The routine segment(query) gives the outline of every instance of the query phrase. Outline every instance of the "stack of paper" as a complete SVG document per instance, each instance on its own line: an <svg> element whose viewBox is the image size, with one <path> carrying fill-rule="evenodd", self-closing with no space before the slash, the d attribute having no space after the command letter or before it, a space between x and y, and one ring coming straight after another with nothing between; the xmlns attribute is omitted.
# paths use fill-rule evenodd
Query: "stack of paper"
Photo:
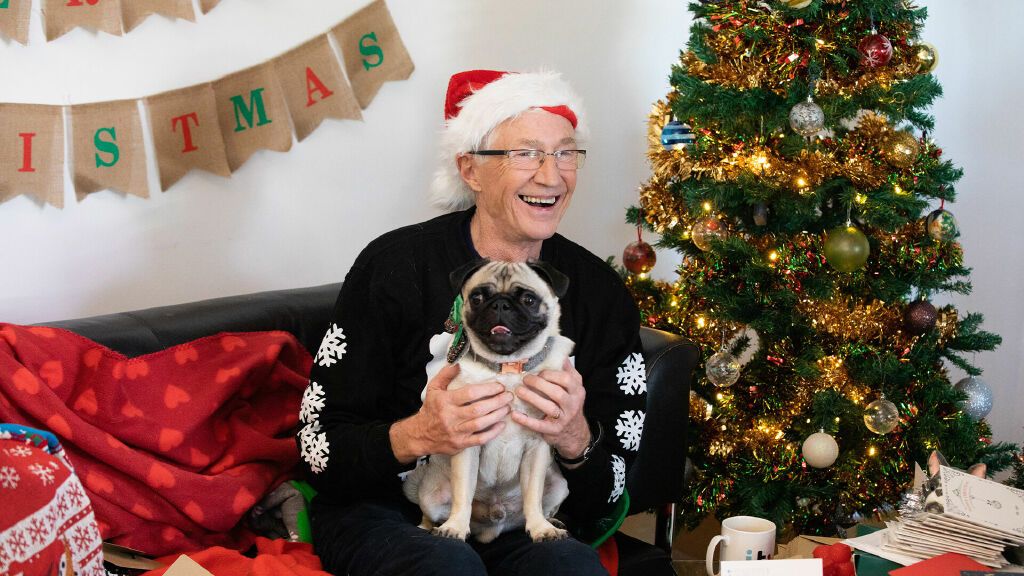
<svg viewBox="0 0 1024 576"><path fill-rule="evenodd" d="M1024 545L1024 491L1016 489L948 467L940 467L940 485L927 498L928 510L902 517L899 521L887 522L887 529L882 536L881 549L887 552L917 559L925 559L951 552L963 554L986 566L998 568L1009 564L1002 554L1006 547Z"/></svg>

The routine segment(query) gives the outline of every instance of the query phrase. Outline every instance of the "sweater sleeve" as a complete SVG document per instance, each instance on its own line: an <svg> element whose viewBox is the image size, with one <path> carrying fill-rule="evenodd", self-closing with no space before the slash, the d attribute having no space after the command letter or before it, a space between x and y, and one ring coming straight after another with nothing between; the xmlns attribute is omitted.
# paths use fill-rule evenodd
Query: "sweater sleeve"
<svg viewBox="0 0 1024 576"><path fill-rule="evenodd" d="M392 294L400 294L403 288L394 282L374 282L373 271L357 261L345 279L335 306L333 317L314 359L308 386L303 396L300 412L300 430L297 435L302 464L311 483L321 495L340 503L356 498L392 495L400 490L399 473L408 468L396 460L390 444L389 428L400 416L381 408L388 405L383 399L394 395L399 370L393 360L396 346L393 336L402 332L395 319L402 317L404 303L396 302Z"/></svg>
<svg viewBox="0 0 1024 576"><path fill-rule="evenodd" d="M601 310L595 308L580 318L582 330L577 332L576 365L582 376L586 392L584 412L590 422L592 435L597 435L600 426L602 438L585 463L574 469L561 468L569 486L569 495L562 508L575 523L587 523L609 515L624 492L626 472L636 456L643 427L646 402L646 372L639 335L639 312L631 296L618 278L613 276L605 285L606 290L595 291L585 297Z"/></svg>

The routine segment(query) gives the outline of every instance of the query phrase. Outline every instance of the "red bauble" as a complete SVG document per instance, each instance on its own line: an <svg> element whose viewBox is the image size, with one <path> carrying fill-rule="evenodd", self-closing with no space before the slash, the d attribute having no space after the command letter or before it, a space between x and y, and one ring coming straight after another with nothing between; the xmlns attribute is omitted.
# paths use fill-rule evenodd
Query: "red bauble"
<svg viewBox="0 0 1024 576"><path fill-rule="evenodd" d="M643 241L639 240L628 245L625 249L622 256L624 265L626 269L635 274L640 274L649 272L654 266L656 262L656 255L654 250L650 245Z"/></svg>
<svg viewBox="0 0 1024 576"><path fill-rule="evenodd" d="M868 36L861 40L858 45L858 50L861 56L861 63L870 68L874 68L886 65L891 59L893 55L893 49L891 43L888 38L880 34L875 33Z"/></svg>

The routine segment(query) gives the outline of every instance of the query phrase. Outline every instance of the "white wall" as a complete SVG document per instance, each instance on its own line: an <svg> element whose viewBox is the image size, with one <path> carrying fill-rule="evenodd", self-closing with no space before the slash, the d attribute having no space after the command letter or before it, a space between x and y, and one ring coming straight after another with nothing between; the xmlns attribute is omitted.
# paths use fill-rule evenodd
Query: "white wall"
<svg viewBox="0 0 1024 576"><path fill-rule="evenodd" d="M527 69L545 66L561 70L586 98L592 126L591 154L562 231L601 256L618 255L636 233L623 223L624 207L636 202L638 184L645 180L646 117L653 102L667 93L669 68L686 42L690 20L684 0L588 1L389 0L389 6L417 68L410 80L386 85L359 122L330 122L287 153L259 152L229 180L197 172L160 194L154 167L150 168L151 199L100 192L77 204L68 184L65 210L42 207L21 196L0 206L0 320L24 323L62 319L255 291L340 281L360 248L379 233L436 214L425 202L448 75L471 68ZM968 264L974 267L975 294L955 300L961 309L985 313L988 328L1004 335L1003 348L977 357L998 397L991 419L999 438L1020 442L1024 434L1013 413L1021 406L1024 309L1018 296L1024 277L1019 250L1024 232L1014 217L1024 214L1024 199L1015 187L1024 155L1024 122L1010 100L1022 92L1022 77L1013 73L1024 6L1016 0L991 0L984 4L927 0L932 15L925 36L938 47L942 59L937 73L948 94L934 108L939 123L934 137L967 174L959 189L960 201L950 207L960 220ZM365 0L228 0L193 23L154 17L123 38L77 30L51 43L44 42L37 0L28 48L7 41L0 49L0 101L63 104L139 97L218 78L273 57L334 25L362 6ZM662 251L656 274L671 278L676 256Z"/></svg>

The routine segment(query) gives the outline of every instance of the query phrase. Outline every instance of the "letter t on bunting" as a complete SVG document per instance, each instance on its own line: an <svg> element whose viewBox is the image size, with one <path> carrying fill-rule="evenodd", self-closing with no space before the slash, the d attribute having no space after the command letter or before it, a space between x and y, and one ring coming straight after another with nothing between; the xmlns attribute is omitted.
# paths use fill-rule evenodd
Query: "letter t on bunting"
<svg viewBox="0 0 1024 576"><path fill-rule="evenodd" d="M228 178L231 173L228 163L218 121L215 94L211 84L202 84L148 97L146 101L162 190L167 190L192 169L200 169Z"/></svg>
<svg viewBox="0 0 1024 576"><path fill-rule="evenodd" d="M406 80L413 72L414 66L388 10L383 0L375 0L330 31L341 49L347 74L360 106L365 110L385 81Z"/></svg>
<svg viewBox="0 0 1024 576"><path fill-rule="evenodd" d="M61 106L6 104L0 104L0 203L23 193L59 208L63 207L64 132L63 127L63 110Z"/></svg>
<svg viewBox="0 0 1024 576"><path fill-rule="evenodd" d="M213 84L217 102L218 119L224 141L229 167L233 173L257 150L264 149L286 152L291 149L292 139L287 108L273 70L273 63L265 63L224 77Z"/></svg>
<svg viewBox="0 0 1024 576"><path fill-rule="evenodd" d="M31 4L31 0L0 0L0 36L6 37L14 40L23 45L27 45L29 32L29 23Z"/></svg>
<svg viewBox="0 0 1024 576"><path fill-rule="evenodd" d="M43 16L47 41L53 40L77 27L84 27L106 32L115 35L122 35L121 10L121 0L44 0L43 7Z"/></svg>
<svg viewBox="0 0 1024 576"><path fill-rule="evenodd" d="M148 188L145 152L142 138L141 125L136 99L71 106L73 174L76 197L80 201L93 192L106 189L127 193L144 198L148 196Z"/></svg>
<svg viewBox="0 0 1024 576"><path fill-rule="evenodd" d="M301 141L318 127L325 118L350 119L362 119L359 106L350 87L345 80L326 36L320 36L290 51L274 60L274 66L290 112L297 139Z"/></svg>

